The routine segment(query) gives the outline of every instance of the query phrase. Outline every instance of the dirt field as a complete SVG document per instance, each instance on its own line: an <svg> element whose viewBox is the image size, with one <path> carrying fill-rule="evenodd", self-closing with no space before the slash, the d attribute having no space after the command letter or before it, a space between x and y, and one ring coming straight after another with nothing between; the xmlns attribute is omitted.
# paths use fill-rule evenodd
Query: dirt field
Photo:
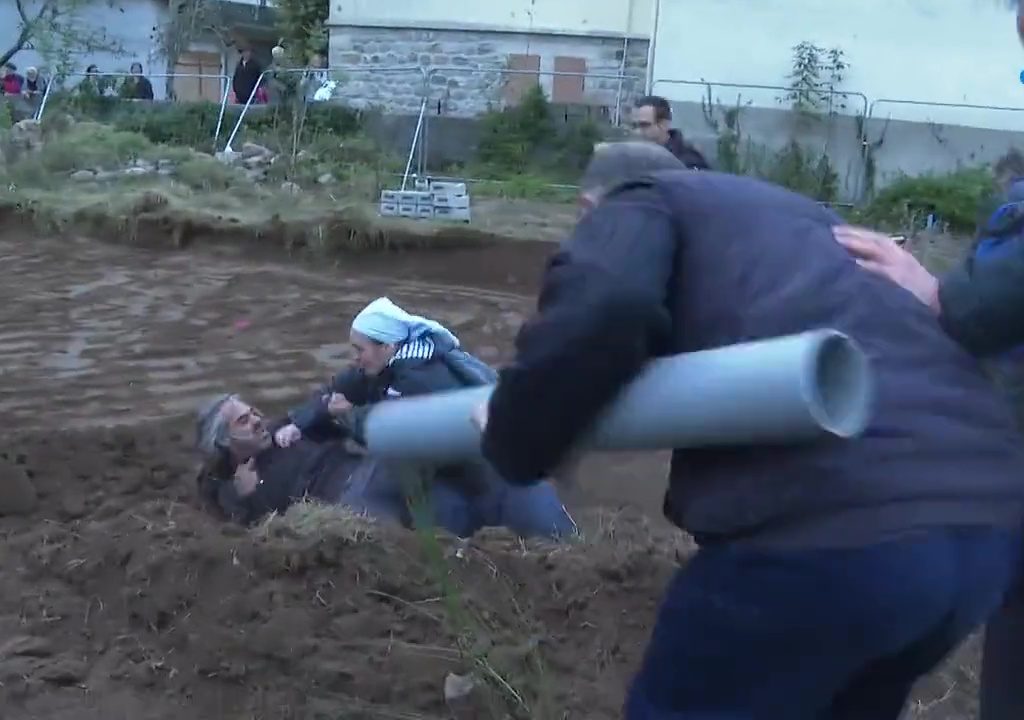
<svg viewBox="0 0 1024 720"><path fill-rule="evenodd" d="M272 411L280 410L346 360L346 323L364 303L381 293L444 322L486 360L504 358L513 333L531 307L530 295L547 249L538 245L397 255L315 268L225 247L213 252L144 250L73 238L45 238L11 223L0 230L0 373L0 414L6 421L0 454L8 463L0 531L0 698L4 719L135 720L362 718L615 718L630 671L636 666L664 582L675 566L682 541L658 519L666 458L655 456L602 458L585 466L579 496L569 499L592 536L587 546L525 550L500 532L486 535L444 569L422 537L345 523L341 534L302 536L273 525L257 536L219 526L192 507L191 411L214 392L238 391ZM930 679L912 716L934 720L972 717L974 688L970 650L942 676ZM479 675L487 681L461 706L446 708L442 690L448 672ZM457 587L457 607L441 599L440 583Z"/></svg>

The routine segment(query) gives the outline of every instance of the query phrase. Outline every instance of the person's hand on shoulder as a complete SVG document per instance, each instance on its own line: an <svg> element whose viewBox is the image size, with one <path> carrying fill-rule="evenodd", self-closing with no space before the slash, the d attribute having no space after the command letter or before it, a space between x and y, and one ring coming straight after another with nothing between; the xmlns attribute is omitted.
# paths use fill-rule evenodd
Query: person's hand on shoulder
<svg viewBox="0 0 1024 720"><path fill-rule="evenodd" d="M851 253L859 265L870 272L888 279L910 292L935 313L940 315L939 292L939 280L925 269L912 254L897 244L895 240L887 235L863 228L851 226L836 226L833 231L836 240Z"/></svg>

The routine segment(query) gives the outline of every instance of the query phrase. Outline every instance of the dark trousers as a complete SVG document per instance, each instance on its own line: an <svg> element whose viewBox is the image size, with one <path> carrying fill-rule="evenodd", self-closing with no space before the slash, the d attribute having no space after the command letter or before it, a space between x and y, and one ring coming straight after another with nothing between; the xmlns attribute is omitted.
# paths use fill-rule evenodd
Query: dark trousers
<svg viewBox="0 0 1024 720"><path fill-rule="evenodd" d="M1018 586L1007 603L988 623L985 634L980 697L980 720L1024 720L1024 586Z"/></svg>
<svg viewBox="0 0 1024 720"><path fill-rule="evenodd" d="M626 701L627 720L897 720L914 682L933 668L1000 605L1013 580L1021 555L1021 535L1017 531L983 528L933 529L867 548L767 552L727 545L705 548L670 582L643 664Z"/></svg>

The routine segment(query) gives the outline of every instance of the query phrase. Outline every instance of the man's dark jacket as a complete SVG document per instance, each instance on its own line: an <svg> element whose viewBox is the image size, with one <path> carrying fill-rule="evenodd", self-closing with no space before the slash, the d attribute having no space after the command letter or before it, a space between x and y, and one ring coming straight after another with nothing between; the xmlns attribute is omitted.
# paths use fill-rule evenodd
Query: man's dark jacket
<svg viewBox="0 0 1024 720"><path fill-rule="evenodd" d="M997 262L978 262L972 257L942 278L939 288L940 320L947 332L968 351L981 357L1002 353L1024 342L1024 233L1018 225L1013 237L1008 239L1004 252ZM1019 204L1024 209L1024 179L1012 184L1007 194L1006 202Z"/></svg>
<svg viewBox="0 0 1024 720"><path fill-rule="evenodd" d="M247 103L257 85L259 78L263 71L262 67L256 60L252 59L247 62L239 61L234 72L232 82L232 89L235 96L235 102L241 104Z"/></svg>
<svg viewBox="0 0 1024 720"><path fill-rule="evenodd" d="M863 437L852 441L829 438L803 445L675 450L665 508L670 519L705 543L719 540L821 547L867 544L932 525L1015 524L1024 517L1024 450L1010 413L972 358L947 336L926 307L905 290L858 267L831 234L839 218L810 199L754 179L715 173L673 171L619 187L584 220L548 265L536 315L517 337L517 360L501 373L484 439L484 452L506 479L524 484L552 470L650 357L705 349L821 328L835 328L853 337L871 357L876 385L875 417Z"/></svg>
<svg viewBox="0 0 1024 720"><path fill-rule="evenodd" d="M702 154L691 144L687 142L679 131L672 128L669 132L669 138L665 146L671 153L687 167L691 169L707 170L711 169L710 165Z"/></svg>
<svg viewBox="0 0 1024 720"><path fill-rule="evenodd" d="M199 494L208 507L228 519L244 525L253 524L272 512L283 513L295 502L308 498L332 504L340 502L352 474L361 461L359 456L348 451L342 442L318 443L303 438L285 449L272 445L255 456L254 465L261 482L250 495L240 496L235 489L233 481L234 467L225 453L218 466L203 469L197 479ZM288 422L284 420L274 423L269 427L271 434Z"/></svg>

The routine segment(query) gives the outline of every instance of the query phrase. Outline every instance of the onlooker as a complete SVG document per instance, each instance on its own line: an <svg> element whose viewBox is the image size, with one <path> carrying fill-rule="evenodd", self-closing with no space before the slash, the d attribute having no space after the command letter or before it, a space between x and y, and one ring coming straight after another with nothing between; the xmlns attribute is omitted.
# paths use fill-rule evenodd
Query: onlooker
<svg viewBox="0 0 1024 720"><path fill-rule="evenodd" d="M685 141L680 131L672 128L672 111L669 103L665 98L657 96L644 96L636 101L631 123L634 134L663 146L685 165L692 169L708 170L710 166L702 154L691 144Z"/></svg>
<svg viewBox="0 0 1024 720"><path fill-rule="evenodd" d="M154 100L154 91L151 83L143 74L143 67L141 63L137 62L133 62L130 67L130 71L131 77L126 79L122 85L120 92L122 98L135 100Z"/></svg>
<svg viewBox="0 0 1024 720"><path fill-rule="evenodd" d="M101 73L97 65L91 64L86 68L85 77L78 86L77 90L81 95L98 97L109 95L112 89L112 78Z"/></svg>
<svg viewBox="0 0 1024 720"><path fill-rule="evenodd" d="M843 227L836 230L836 239L856 257L861 266L901 286L933 311L948 334L969 352L979 357L999 357L995 374L1015 406L1019 417L1024 419L1024 382L1021 377L1021 347L1024 342L1024 182L1024 157L1014 152L994 167L1006 202L985 223L973 252L963 264L941 278L934 277L911 253L900 247L889 236L862 228ZM1002 610L988 622L985 635L980 697L981 720L1015 720L1024 717L1024 691L1018 678L1024 661L1024 584L1011 594Z"/></svg>
<svg viewBox="0 0 1024 720"><path fill-rule="evenodd" d="M252 96L255 101L254 93L264 68L252 56L252 50L247 47L240 50L240 58L233 75L232 88L236 103L243 104L247 103Z"/></svg>
<svg viewBox="0 0 1024 720"><path fill-rule="evenodd" d="M12 63L8 62L3 67L2 78L0 78L0 89L3 95L16 96L22 93L24 82L24 78L16 72L16 66Z"/></svg>
<svg viewBox="0 0 1024 720"><path fill-rule="evenodd" d="M41 77L37 68L33 67L26 68L25 80L22 93L26 99L38 99L46 92L47 83L45 79Z"/></svg>

